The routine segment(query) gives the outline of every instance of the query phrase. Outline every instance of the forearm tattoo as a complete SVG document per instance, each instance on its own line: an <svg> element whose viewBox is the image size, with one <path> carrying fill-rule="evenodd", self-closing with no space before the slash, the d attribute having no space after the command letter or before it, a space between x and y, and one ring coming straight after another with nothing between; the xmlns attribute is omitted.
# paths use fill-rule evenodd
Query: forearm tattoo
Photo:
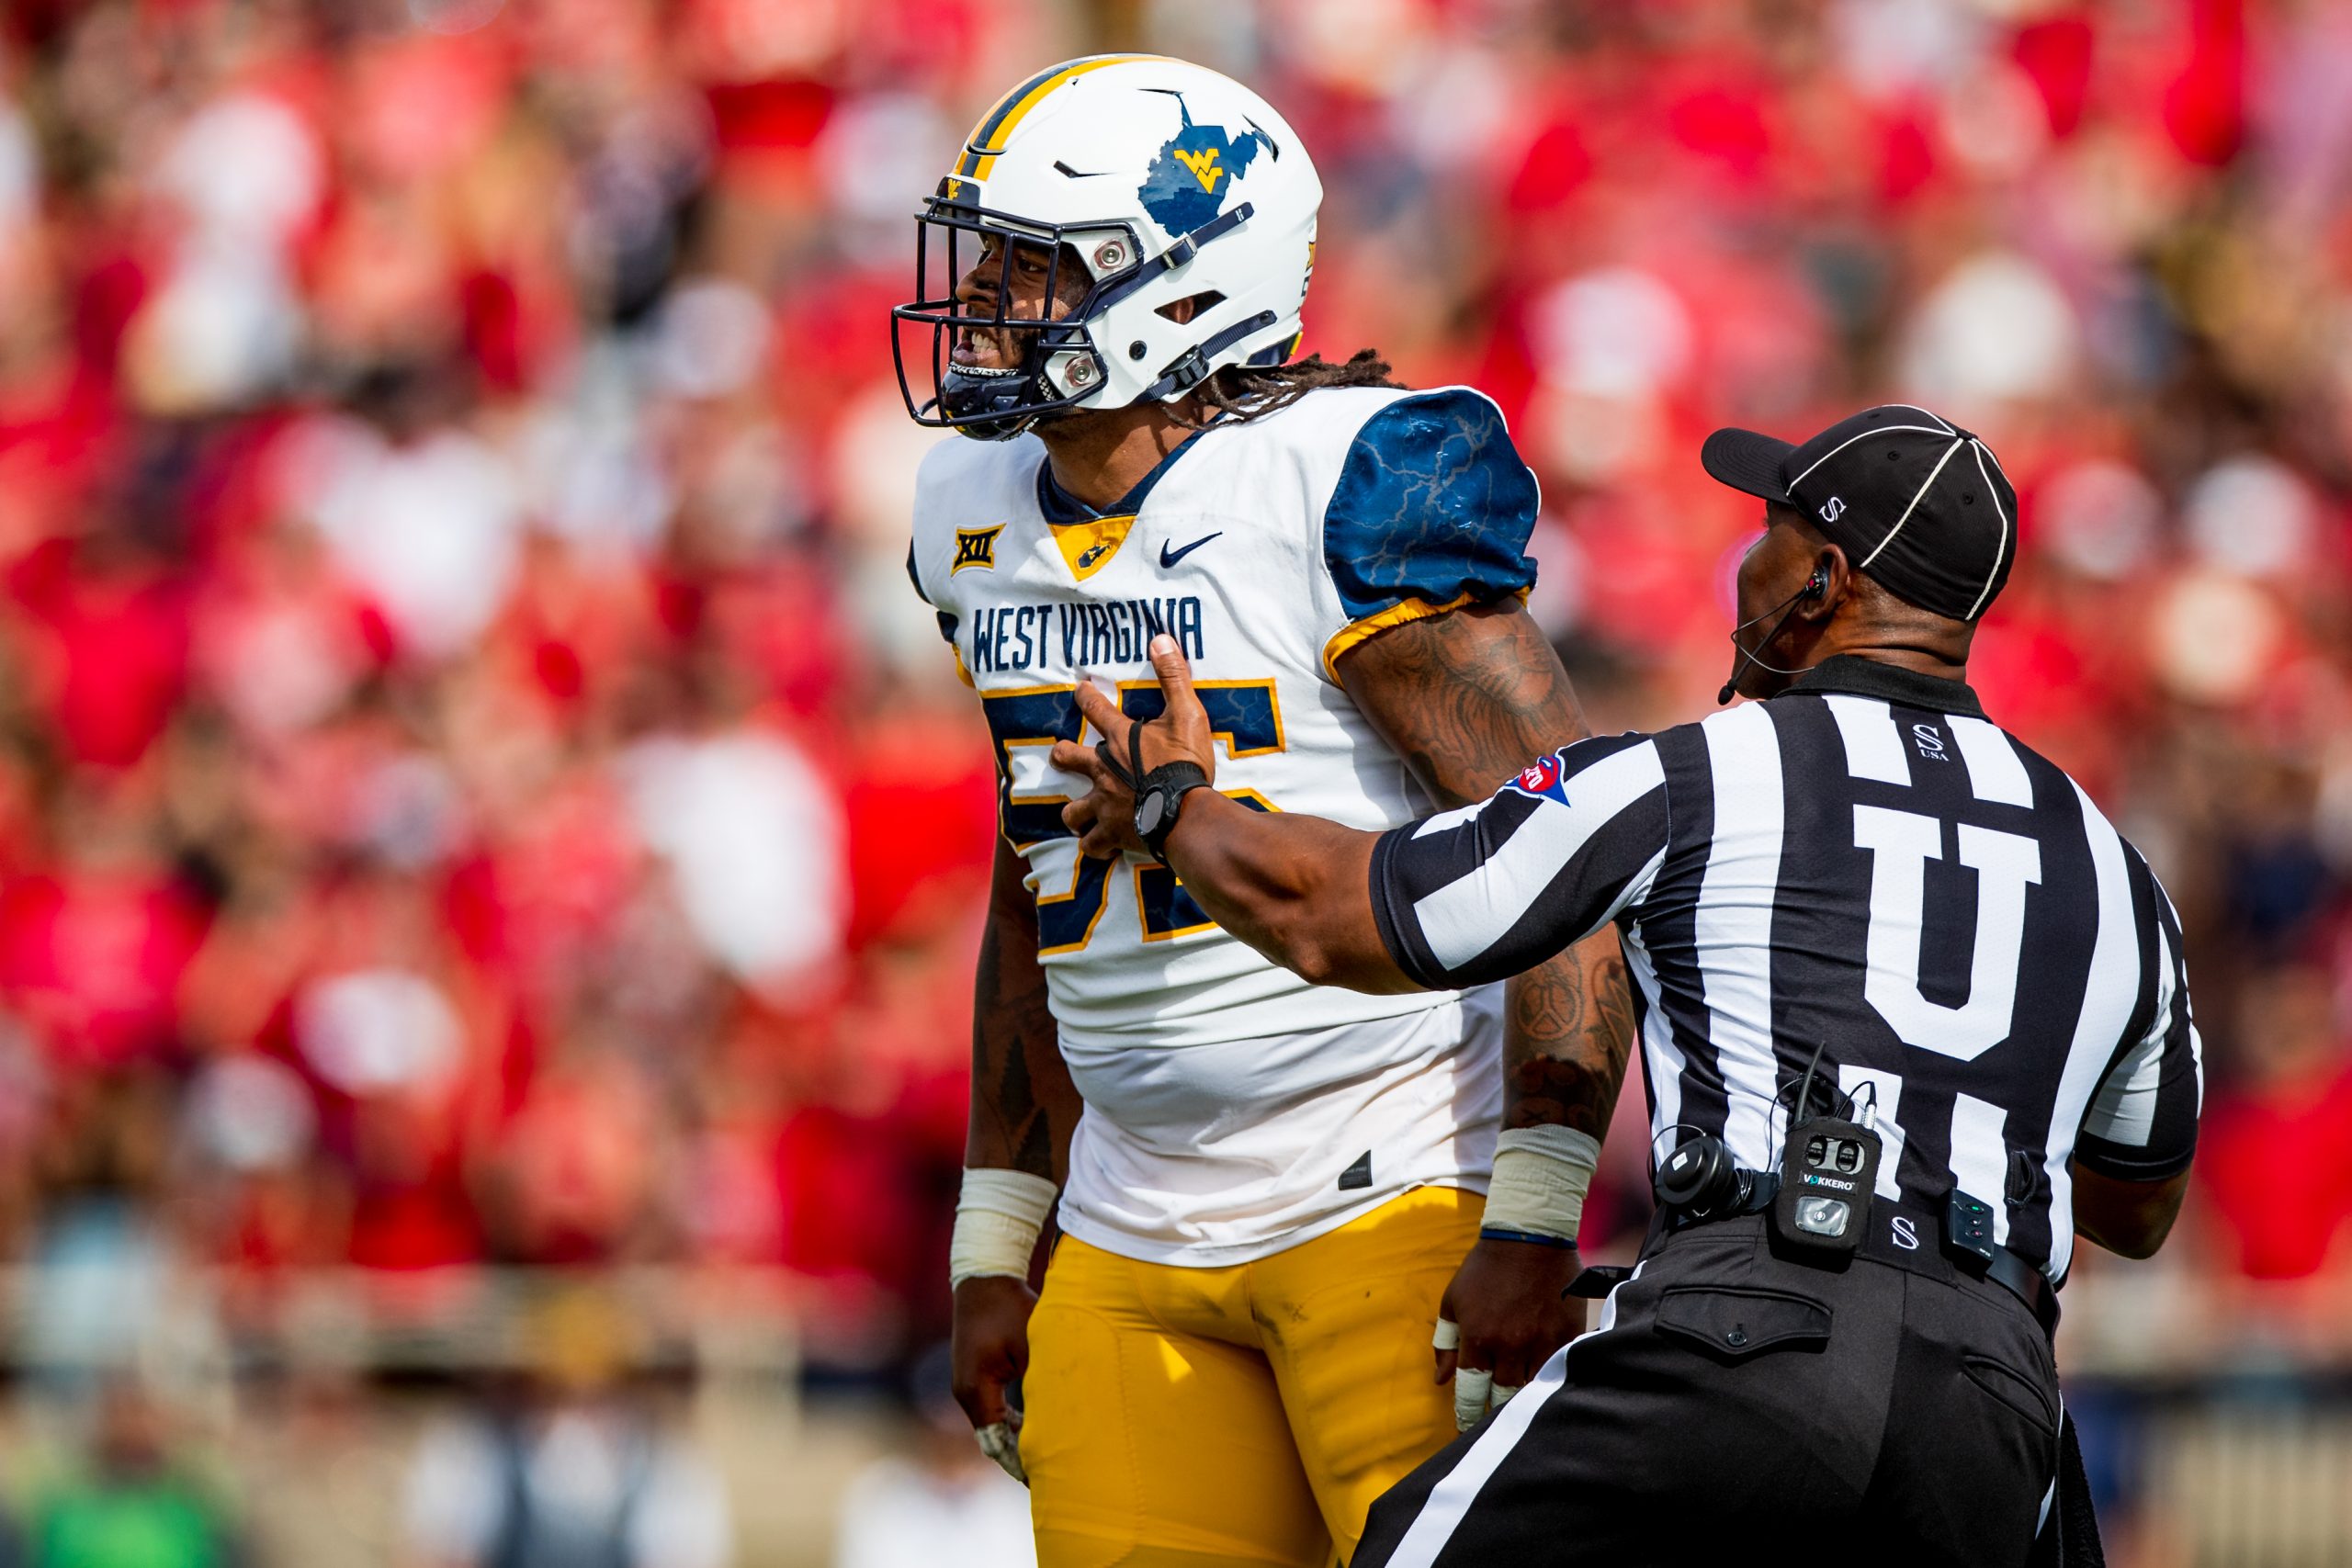
<svg viewBox="0 0 2352 1568"><path fill-rule="evenodd" d="M1609 933L1602 933L1508 983L1505 1128L1560 1123L1600 1139L1612 1114L1634 1034L1634 1020L1624 967Z"/></svg>
<svg viewBox="0 0 2352 1568"><path fill-rule="evenodd" d="M1403 624L1374 637L1344 658L1341 671L1348 689L1433 795L1448 808L1483 799L1538 758L1590 733L1565 671L1530 619L1514 604L1508 612L1469 609Z"/></svg>
<svg viewBox="0 0 2352 1568"><path fill-rule="evenodd" d="M1009 897L1000 887L983 933L975 977L971 1103L966 1162L969 1166L1015 1169L1058 1182L1065 1169L1069 1141L1081 1104L1060 1052L1044 974L1037 962L1034 911L1016 872Z"/></svg>
<svg viewBox="0 0 2352 1568"><path fill-rule="evenodd" d="M1513 604L1460 611L1405 623L1362 644L1341 660L1340 675L1351 696L1441 806L1453 807L1483 799L1531 762L1589 733L1564 668L1528 615ZM1604 931L1510 982L1507 987L1505 1127L1558 1123L1600 1137L1613 1110L1634 1031L1630 996L1613 933Z"/></svg>

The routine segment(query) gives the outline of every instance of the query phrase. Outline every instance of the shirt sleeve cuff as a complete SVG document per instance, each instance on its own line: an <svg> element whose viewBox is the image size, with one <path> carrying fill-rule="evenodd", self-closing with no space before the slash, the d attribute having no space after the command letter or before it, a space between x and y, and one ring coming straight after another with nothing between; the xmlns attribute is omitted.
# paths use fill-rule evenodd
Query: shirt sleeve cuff
<svg viewBox="0 0 2352 1568"><path fill-rule="evenodd" d="M2116 1144L2087 1134L2079 1139L2074 1156L2075 1164L2098 1175L2119 1180L2144 1182L2168 1179L2188 1169L2193 1162L2195 1148L2156 1151Z"/></svg>
<svg viewBox="0 0 2352 1568"><path fill-rule="evenodd" d="M1453 984L1434 964L1420 942L1408 913L1396 910L1394 903L1392 862L1400 838L1413 830L1408 826L1383 833L1375 843L1370 863L1370 900L1378 931L1392 961L1416 985L1430 990L1454 989Z"/></svg>

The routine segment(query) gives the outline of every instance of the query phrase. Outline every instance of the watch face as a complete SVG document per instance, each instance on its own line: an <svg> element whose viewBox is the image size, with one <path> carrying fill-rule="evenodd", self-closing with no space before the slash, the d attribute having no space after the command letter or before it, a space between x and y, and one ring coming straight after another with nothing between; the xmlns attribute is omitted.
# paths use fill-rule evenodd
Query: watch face
<svg viewBox="0 0 2352 1568"><path fill-rule="evenodd" d="M1157 830L1165 814L1166 803L1165 796L1155 790L1138 802L1136 810L1136 829L1140 835L1149 835Z"/></svg>

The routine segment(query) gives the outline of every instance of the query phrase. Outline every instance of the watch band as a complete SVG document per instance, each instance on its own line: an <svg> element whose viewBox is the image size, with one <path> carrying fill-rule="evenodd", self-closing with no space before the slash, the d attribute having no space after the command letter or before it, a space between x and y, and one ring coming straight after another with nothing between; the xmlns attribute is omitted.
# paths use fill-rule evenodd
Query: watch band
<svg viewBox="0 0 2352 1568"><path fill-rule="evenodd" d="M1165 866L1165 842L1179 819L1183 796L1193 789L1206 787L1210 780L1203 768L1188 761L1172 761L1154 769L1141 778L1136 798L1136 829L1153 857Z"/></svg>
<svg viewBox="0 0 2352 1568"><path fill-rule="evenodd" d="M1210 780L1204 769L1191 761L1177 759L1146 772L1141 755L1144 723L1136 722L1128 730L1128 756L1123 763L1113 742L1107 737L1098 743L1097 753L1109 772L1129 789L1134 798L1134 828L1155 860L1166 866L1164 845L1178 818L1183 795L1194 788L1208 786Z"/></svg>

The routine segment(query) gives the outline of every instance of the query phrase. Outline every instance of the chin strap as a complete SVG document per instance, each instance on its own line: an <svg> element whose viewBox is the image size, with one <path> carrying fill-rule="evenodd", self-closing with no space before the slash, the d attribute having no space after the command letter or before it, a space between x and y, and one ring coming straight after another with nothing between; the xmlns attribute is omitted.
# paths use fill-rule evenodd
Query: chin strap
<svg viewBox="0 0 2352 1568"><path fill-rule="evenodd" d="M1277 313L1269 310L1235 323L1186 352L1165 371L1161 377L1140 395L1138 401L1160 401L1190 390L1212 373L1211 360L1226 349L1278 321Z"/></svg>

